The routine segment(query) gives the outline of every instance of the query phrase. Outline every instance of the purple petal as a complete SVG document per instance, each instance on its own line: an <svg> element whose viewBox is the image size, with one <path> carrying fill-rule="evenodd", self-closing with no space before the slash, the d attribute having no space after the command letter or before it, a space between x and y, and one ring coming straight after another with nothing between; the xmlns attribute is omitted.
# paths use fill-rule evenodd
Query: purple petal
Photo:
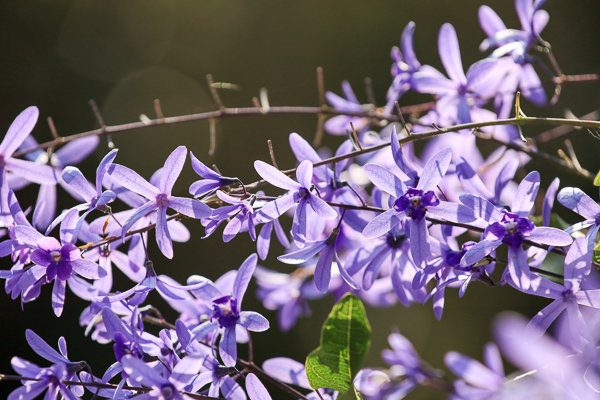
<svg viewBox="0 0 600 400"><path fill-rule="evenodd" d="M272 230L274 225L271 223L265 223L261 229L259 235L257 239L257 252L261 260L265 260L267 258L269 250Z"/></svg>
<svg viewBox="0 0 600 400"><path fill-rule="evenodd" d="M317 262L314 272L314 283L318 290L322 293L327 293L331 277L331 271L333 259L335 255L335 250L334 246L326 246L320 256Z"/></svg>
<svg viewBox="0 0 600 400"><path fill-rule="evenodd" d="M414 90L420 93L425 93L441 95L446 95L454 93L458 90L457 83L442 76L433 76L424 72L419 72L413 75L412 83Z"/></svg>
<svg viewBox="0 0 600 400"><path fill-rule="evenodd" d="M584 305L584 306L596 308L600 308L600 289L596 289L592 290L587 290L583 291L581 290L575 294L575 298L578 304Z"/></svg>
<svg viewBox="0 0 600 400"><path fill-rule="evenodd" d="M314 164L323 160L321 158L308 142L297 133L291 133L289 137L289 143L292 150L298 161L301 162L308 160ZM325 165L314 169L312 174L320 180L326 180L331 173Z"/></svg>
<svg viewBox="0 0 600 400"><path fill-rule="evenodd" d="M511 159L502 169L499 174L496 180L495 185L495 196L494 200L496 203L499 202L501 193L508 183L513 179L516 172L519 167L519 162L515 159Z"/></svg>
<svg viewBox="0 0 600 400"><path fill-rule="evenodd" d="M72 267L75 272L84 277L90 279L99 279L107 276L107 272L101 267L97 263L84 259L78 259L71 262Z"/></svg>
<svg viewBox="0 0 600 400"><path fill-rule="evenodd" d="M11 124L0 146L0 154L5 157L9 157L18 149L21 144L33 129L37 121L39 114L38 108L34 106L30 106L19 114Z"/></svg>
<svg viewBox="0 0 600 400"><path fill-rule="evenodd" d="M496 240L492 241L486 240L482 240L467 251L461 260L460 265L466 267L474 264L478 262L493 251L496 248L502 244L502 240Z"/></svg>
<svg viewBox="0 0 600 400"><path fill-rule="evenodd" d="M53 287L51 301L53 310L56 316L60 317L63 311L64 305L65 295L66 281L59 279L55 279Z"/></svg>
<svg viewBox="0 0 600 400"><path fill-rule="evenodd" d="M54 154L58 160L61 167L78 164L94 152L100 140L99 137L94 135L74 140L57 150Z"/></svg>
<svg viewBox="0 0 600 400"><path fill-rule="evenodd" d="M43 339L30 329L26 329L26 338L29 345L38 355L49 361L53 363L69 363L70 361L47 344Z"/></svg>
<svg viewBox="0 0 600 400"><path fill-rule="evenodd" d="M246 389L251 400L273 400L264 386L260 381L253 373L249 373L246 377Z"/></svg>
<svg viewBox="0 0 600 400"><path fill-rule="evenodd" d="M308 160L304 160L299 165L296 170L296 176L299 182L304 188L308 189L312 186L313 167L312 162Z"/></svg>
<svg viewBox="0 0 600 400"><path fill-rule="evenodd" d="M464 158L460 157L460 161L457 163L456 168L457 175L464 189L469 193L480 196L486 199L491 200L493 197L493 195L480 178Z"/></svg>
<svg viewBox="0 0 600 400"><path fill-rule="evenodd" d="M430 251L429 236L425 218L420 220L412 220L410 226L410 248L414 263L419 268L423 268L428 260L430 255Z"/></svg>
<svg viewBox="0 0 600 400"><path fill-rule="evenodd" d="M533 103L538 106L544 106L547 102L547 98L541 81L535 70L531 64L524 64L521 69L521 77L519 85L524 97Z"/></svg>
<svg viewBox="0 0 600 400"><path fill-rule="evenodd" d="M190 185L189 189L189 193L194 196L197 197L201 196L215 189L221 188L222 186L220 181L206 179L204 180L200 180L195 182Z"/></svg>
<svg viewBox="0 0 600 400"><path fill-rule="evenodd" d="M401 197L405 193L407 189L403 182L389 170L376 164L368 164L364 166L364 171L371 182L380 189L388 193L397 198Z"/></svg>
<svg viewBox="0 0 600 400"><path fill-rule="evenodd" d="M493 37L498 31L505 30L506 26L500 18L490 7L484 5L479 8L478 15L480 25L482 29L488 37Z"/></svg>
<svg viewBox="0 0 600 400"><path fill-rule="evenodd" d="M497 374L479 362L471 358L454 351L450 351L444 357L444 362L453 373L463 379L472 386L488 389L498 389L504 380L504 377Z"/></svg>
<svg viewBox="0 0 600 400"><path fill-rule="evenodd" d="M511 246L508 246L508 270L514 283L520 288L524 290L528 290L531 284L531 277L526 254L522 248L515 248Z"/></svg>
<svg viewBox="0 0 600 400"><path fill-rule="evenodd" d="M283 382L306 388L311 388L307 378L304 364L288 358L282 357L277 357L265 361L262 366L263 370L269 375Z"/></svg>
<svg viewBox="0 0 600 400"><path fill-rule="evenodd" d="M579 188L567 187L559 191L557 199L562 205L572 210L586 218L594 220L599 213L600 215L600 206Z"/></svg>
<svg viewBox="0 0 600 400"><path fill-rule="evenodd" d="M30 227L17 225L14 229L14 232L16 239L31 247L36 248L38 247L37 242L45 238L46 237L34 229ZM56 239L52 238L54 242L59 243ZM55 250L54 246L51 248L54 249L49 251Z"/></svg>
<svg viewBox="0 0 600 400"><path fill-rule="evenodd" d="M579 290L580 284L584 277L584 276L590 274L591 266L589 254L589 249L585 238L579 236L573 243L565 258L564 271L564 279L565 287L576 293Z"/></svg>
<svg viewBox="0 0 600 400"><path fill-rule="evenodd" d="M239 268L234 281L233 286L232 296L237 300L238 308L240 308L246 291L249 283L254 273L256 267L257 261L257 255L253 253L248 257L246 259Z"/></svg>
<svg viewBox="0 0 600 400"><path fill-rule="evenodd" d="M418 70L421 66L415 54L413 46L413 36L415 28L415 23L411 21L407 25L404 29L401 38L401 43L402 53L404 57L404 61L409 65L410 69L414 71Z"/></svg>
<svg viewBox="0 0 600 400"><path fill-rule="evenodd" d="M275 186L288 190L292 190L296 191L302 188L300 184L294 181L290 178L274 167L262 161L258 160L254 164L255 169L262 178Z"/></svg>
<svg viewBox="0 0 600 400"><path fill-rule="evenodd" d="M225 366L232 367L236 365L237 359L237 354L236 335L235 326L230 328L225 328L224 333L219 344L219 353L222 359Z"/></svg>
<svg viewBox="0 0 600 400"><path fill-rule="evenodd" d="M298 201L299 197L296 192L289 192L277 199L268 203L262 207L260 212L262 213L271 219L276 219L288 210Z"/></svg>
<svg viewBox="0 0 600 400"><path fill-rule="evenodd" d="M97 197L102 193L102 183L105 175L109 166L113 161L117 154L118 149L113 149L102 159L97 169L96 174L96 185Z"/></svg>
<svg viewBox="0 0 600 400"><path fill-rule="evenodd" d="M527 336L534 340L539 338L548 328L551 324L562 312L567 306L566 302L562 299L558 299L537 313L529 323L526 330Z"/></svg>
<svg viewBox="0 0 600 400"><path fill-rule="evenodd" d="M8 395L7 400L30 400L36 397L48 388L48 381L41 381L39 382L35 382L31 384L26 386L22 386L18 388L13 391Z"/></svg>
<svg viewBox="0 0 600 400"><path fill-rule="evenodd" d="M185 198L177 197L169 197L168 204L167 206L189 217L199 219L205 218L209 217L212 213L212 209L204 203L194 199Z"/></svg>
<svg viewBox="0 0 600 400"><path fill-rule="evenodd" d="M171 153L165 162L158 187L161 192L171 196L171 191L184 166L187 155L187 148L184 146L179 146Z"/></svg>
<svg viewBox="0 0 600 400"><path fill-rule="evenodd" d="M295 211L291 232L292 236L296 243L298 247L303 248L306 242L307 226L307 211L306 213L307 202L305 199L301 199Z"/></svg>
<svg viewBox="0 0 600 400"><path fill-rule="evenodd" d="M396 164L405 175L414 181L419 176L415 168L409 160L403 149L403 147L399 145L399 140L395 126L393 126L390 141L391 139L391 147L394 160ZM394 179L394 186L402 188L402 193L399 195L395 195L395 197L400 197L406 190L405 184L401 183L399 187ZM369 176L368 172L366 176Z"/></svg>
<svg viewBox="0 0 600 400"><path fill-rule="evenodd" d="M344 281L348 286L354 290L360 290L361 288L354 281L342 263L338 256L337 252L334 252L336 263L337 264L340 275Z"/></svg>
<svg viewBox="0 0 600 400"><path fill-rule="evenodd" d="M112 164L107 168L107 173L118 183L124 187L153 201L160 192L159 189L152 185L133 170L118 164Z"/></svg>
<svg viewBox="0 0 600 400"><path fill-rule="evenodd" d="M438 38L438 49L441 60L449 76L453 81L463 85L464 85L468 82L463 70L459 45L455 29L451 24L445 23L440 30Z"/></svg>
<svg viewBox="0 0 600 400"><path fill-rule="evenodd" d="M380 237L388 232L400 223L401 219L401 215L393 209L391 209L382 214L379 215L370 221L363 231L363 236L368 239Z"/></svg>
<svg viewBox="0 0 600 400"><path fill-rule="evenodd" d="M123 239L129 230L136 222L149 213L159 208L155 201L149 201L137 209L135 211L125 222L123 226L121 234L122 234Z"/></svg>
<svg viewBox="0 0 600 400"><path fill-rule="evenodd" d="M370 290L374 282L378 276L382 266L384 262L391 253L391 249L388 247L379 252L368 264L365 269L363 277L363 287L366 291Z"/></svg>
<svg viewBox="0 0 600 400"><path fill-rule="evenodd" d="M306 262L327 246L326 240L322 240L311 244L299 250L278 257L277 259L282 262L288 264L300 264Z"/></svg>
<svg viewBox="0 0 600 400"><path fill-rule="evenodd" d="M549 186L546 193L544 200L542 212L543 220L543 226L550 226L550 215L553 207L554 201L560 182L559 178L555 178Z"/></svg>
<svg viewBox="0 0 600 400"><path fill-rule="evenodd" d="M472 65L467 72L467 87L472 88L475 90L478 90L482 84L488 84L487 80L488 81L492 76L495 70L497 64L497 60L488 58L479 61Z"/></svg>
<svg viewBox="0 0 600 400"><path fill-rule="evenodd" d="M502 218L502 213L491 203L485 199L481 197L476 196L469 194L464 194L459 196L460 200L464 205L473 210L475 217L483 219L489 223L494 222L499 222Z"/></svg>
<svg viewBox="0 0 600 400"><path fill-rule="evenodd" d="M269 329L269 321L265 317L258 313L249 311L241 311L240 316L239 324L250 331L261 332Z"/></svg>
<svg viewBox="0 0 600 400"><path fill-rule="evenodd" d="M476 217L472 209L461 204L453 203L444 201L440 201L438 205L434 207L430 207L428 210L430 214L436 217L441 218L453 222L466 223L475 221Z"/></svg>
<svg viewBox="0 0 600 400"><path fill-rule="evenodd" d="M424 192L435 189L445 174L452 159L452 151L448 148L441 150L429 159L424 168L421 174L421 178L416 188L424 191Z"/></svg>
<svg viewBox="0 0 600 400"><path fill-rule="evenodd" d="M533 2L530 0L515 0L515 7L523 30L529 32L530 25L533 17Z"/></svg>
<svg viewBox="0 0 600 400"><path fill-rule="evenodd" d="M58 180L57 175L54 169L47 165L39 164L19 159L11 158L6 158L5 161L7 170L28 180L28 181L40 184L56 184L57 180Z"/></svg>
<svg viewBox="0 0 600 400"><path fill-rule="evenodd" d="M168 229L166 216L167 206L158 208L157 217L156 228L155 230L156 240L159 248L165 257L172 259L173 255L173 247L171 238Z"/></svg>
<svg viewBox="0 0 600 400"><path fill-rule="evenodd" d="M532 171L520 183L511 208L512 212L517 214L520 218L526 218L530 212L534 204L539 188L540 180L540 174L536 171Z"/></svg>
<svg viewBox="0 0 600 400"><path fill-rule="evenodd" d="M560 230L555 228L545 227L536 227L526 238L531 241L543 244L554 246L566 246L570 245L573 241L570 235Z"/></svg>
<svg viewBox="0 0 600 400"><path fill-rule="evenodd" d="M500 376L505 376L503 364L499 349L497 345L493 343L487 343L484 347L484 353L483 355L485 364L493 371Z"/></svg>
<svg viewBox="0 0 600 400"><path fill-rule="evenodd" d="M338 214L332 207L323 200L314 194L310 193L310 197L309 204L316 214L322 218L329 220L337 218Z"/></svg>
<svg viewBox="0 0 600 400"><path fill-rule="evenodd" d="M159 387L169 382L160 375L160 374L140 360L135 357L130 355L126 355L120 360L124 371L129 377L129 379L137 385L141 385L149 387Z"/></svg>
<svg viewBox="0 0 600 400"><path fill-rule="evenodd" d="M190 150L190 155L192 167L197 174L201 177L205 179L215 180L219 180L222 176L209 168L193 155L193 154Z"/></svg>

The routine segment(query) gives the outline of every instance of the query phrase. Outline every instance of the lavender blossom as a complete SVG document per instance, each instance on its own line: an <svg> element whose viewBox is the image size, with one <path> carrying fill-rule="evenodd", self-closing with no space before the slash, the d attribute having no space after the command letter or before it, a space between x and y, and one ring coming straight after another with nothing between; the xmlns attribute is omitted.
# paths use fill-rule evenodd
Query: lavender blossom
<svg viewBox="0 0 600 400"><path fill-rule="evenodd" d="M430 256L429 236L425 218L426 213L454 222L470 222L475 220L472 210L462 205L439 200L433 191L445 174L450 163L452 152L448 149L444 149L432 157L425 166L416 187L407 187L401 180L388 170L375 164L367 164L364 168L369 179L380 189L392 195L393 201L393 208L373 219L363 230L363 235L367 238L373 238L378 237L388 232L400 223L401 219L410 218L410 229L411 255L416 266L422 268Z"/></svg>
<svg viewBox="0 0 600 400"><path fill-rule="evenodd" d="M128 231L140 218L153 211L158 210L156 228L156 239L161 252L170 260L173 256L173 249L172 242L167 225L167 209L170 208L192 218L206 218L212 214L212 210L205 204L197 200L172 196L171 192L176 180L181 172L186 158L187 150L185 146L180 146L170 154L165 162L160 181L159 187L152 185L131 169L117 164L112 164L108 170L108 174L120 184L128 189L145 197L150 200L138 209L125 223L122 229L122 236L125 237Z"/></svg>
<svg viewBox="0 0 600 400"><path fill-rule="evenodd" d="M546 227L536 227L531 220L527 218L535 200L539 187L539 173L535 171L528 174L520 184L513 200L510 212L504 209L501 211L485 199L468 194L459 196L462 203L472 208L477 216L488 223L481 241L467 251L461 261L460 265L465 267L478 262L503 243L508 245L508 272L515 283L520 288L526 290L530 287L531 276L526 254L522 247L523 240L527 239L537 243L555 246L566 246L572 243L572 239L569 234L554 228Z"/></svg>
<svg viewBox="0 0 600 400"><path fill-rule="evenodd" d="M189 191L194 197L204 196L221 188L240 182L238 178L223 177L218 173L204 165L200 160L195 157L190 150L190 156L193 169L203 179L195 182L190 186Z"/></svg>
<svg viewBox="0 0 600 400"><path fill-rule="evenodd" d="M254 166L261 177L273 185L284 189L289 190L285 195L265 205L261 210L261 214L271 219L276 219L298 202L292 226L292 236L300 248L306 243L307 221L307 212L306 208L308 204L317 215L321 218L329 220L337 218L337 212L319 197L311 192L313 188L312 180L313 174L313 164L309 161L305 159L298 167L296 171L298 182L294 181L272 166L262 161L255 161Z"/></svg>
<svg viewBox="0 0 600 400"><path fill-rule="evenodd" d="M587 253L590 257L594 254L592 250L594 248L597 235L600 228L600 206L579 188L567 187L560 190L556 199L564 206L583 216L585 220L574 225L564 231L570 234L589 227L589 229L586 234L586 239L588 247Z"/></svg>

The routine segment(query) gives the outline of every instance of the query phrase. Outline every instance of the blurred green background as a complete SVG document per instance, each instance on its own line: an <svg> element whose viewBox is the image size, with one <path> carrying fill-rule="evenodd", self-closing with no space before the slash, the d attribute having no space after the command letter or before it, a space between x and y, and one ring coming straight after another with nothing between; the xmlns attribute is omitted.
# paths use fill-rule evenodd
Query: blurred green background
<svg viewBox="0 0 600 400"><path fill-rule="evenodd" d="M363 79L370 76L378 103L382 105L391 80L389 51L398 41L405 24L412 20L416 22L415 47L419 60L443 70L437 52L437 33L443 22L451 22L457 30L465 68L484 56L476 50L484 37L477 20L478 0L375 1L271 1L49 0L1 0L0 5L0 130L5 131L17 114L31 104L39 106L41 114L33 135L40 141L52 139L44 118L52 115L59 133L64 136L98 127L87 101L95 98L108 125L137 121L142 113L154 118L153 99L160 98L165 116L216 110L204 79L209 72L219 81L240 85L241 91L220 90L226 106L251 106L261 87L267 87L271 105L318 105L315 68L324 67L326 89L339 93L341 80L349 79L360 99L366 101ZM207 164L216 163L223 173L250 182L258 178L251 164L256 159L268 160L267 139L272 139L280 168L294 167L288 144L288 133L297 132L311 141L317 125L313 116L269 116L234 117L218 122L217 155L208 157L208 123L204 121L126 132L112 137L120 150L117 160L149 178L176 146L185 145ZM547 304L547 300L524 296L508 288L489 288L476 282L460 301L456 290L446 291L446 309L441 323L435 319L430 304L405 308L400 305L388 310L367 309L373 330L373 344L365 366L384 366L379 355L393 326L412 341L422 357L436 367L443 367L443 354L453 349L481 359L482 345L490 339L489 323L495 314L508 308L531 316ZM87 359L98 375L113 361L112 346L100 346L85 337L76 320L86 304L68 292L65 311L60 319L55 318L50 307L50 287L44 287L40 299L22 306L5 295L0 295L0 373L12 373L10 358L17 355L44 366L48 364L33 353L26 344L24 330L30 327L53 346L61 334L67 338L71 360ZM551 44L565 74L598 73L600 69L599 2L590 0L554 1L545 7L552 17L542 36ZM187 244L175 244L175 258L170 262L152 248L151 252L158 273L167 273L182 283L190 274L201 274L213 279L236 267L256 248L245 233L226 245L220 240L220 232L206 241L198 238L204 233L197 221L186 221L194 239ZM301 320L293 331L281 334L275 323L275 313L267 311L250 295L244 307L261 312L274 322L268 332L253 335L256 360L285 355L301 361L317 345L320 328L334 301L329 298L312 303L313 318ZM566 86L555 109L537 109L528 103L523 106L526 115L563 117L566 106L579 116L599 108L598 82ZM597 172L599 143L583 131L570 135L583 167ZM486 1L510 27L519 28L512 0ZM80 166L89 179L107 149L104 139L95 154ZM174 195L184 195L196 176L188 165L175 187ZM584 181L561 174L563 186L580 186L596 199L596 189ZM527 168L540 170L544 186L553 179L557 171L533 162ZM283 271L291 270L273 259L283 249L276 244L264 266ZM18 194L23 207L34 203L38 188L32 186ZM408 398L445 398L443 394L420 388ZM426 101L429 97L410 94L401 99L401 106ZM149 298L172 320L177 316L157 296ZM0 398L4 398L17 384L1 383ZM74 205L70 196L60 193L61 207ZM335 148L342 139L329 136L324 143ZM563 143L554 143L542 149L554 154ZM544 129L528 126L524 135L531 136ZM115 284L123 290L131 283L124 278ZM575 214L560 211L568 221L576 221ZM10 269L9 259L1 259L0 269ZM272 391L274 398L289 398L280 391Z"/></svg>

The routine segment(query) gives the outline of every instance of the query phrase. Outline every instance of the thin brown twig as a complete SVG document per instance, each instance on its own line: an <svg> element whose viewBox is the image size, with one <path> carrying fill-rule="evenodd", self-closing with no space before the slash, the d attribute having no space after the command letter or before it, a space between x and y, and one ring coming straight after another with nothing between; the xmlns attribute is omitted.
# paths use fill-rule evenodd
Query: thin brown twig
<svg viewBox="0 0 600 400"><path fill-rule="evenodd" d="M277 169L279 169L276 162L272 141L269 139L267 142L269 150L269 152L273 166Z"/></svg>
<svg viewBox="0 0 600 400"><path fill-rule="evenodd" d="M206 77L209 89L212 97L216 104L219 109L219 110L224 111L226 108L223 103L218 93L218 91L216 87L215 86L212 74L207 74Z"/></svg>

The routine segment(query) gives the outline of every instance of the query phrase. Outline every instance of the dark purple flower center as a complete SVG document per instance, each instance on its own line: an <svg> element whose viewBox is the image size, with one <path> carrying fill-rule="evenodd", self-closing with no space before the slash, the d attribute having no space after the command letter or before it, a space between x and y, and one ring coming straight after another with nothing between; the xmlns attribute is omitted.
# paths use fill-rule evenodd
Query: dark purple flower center
<svg viewBox="0 0 600 400"><path fill-rule="evenodd" d="M600 214L597 214L595 217L595 223L596 225L600 225Z"/></svg>
<svg viewBox="0 0 600 400"><path fill-rule="evenodd" d="M300 188L298 192L300 196L300 197L304 198L308 196L309 195L309 191L305 188L301 188L301 190Z"/></svg>
<svg viewBox="0 0 600 400"><path fill-rule="evenodd" d="M396 234L392 234L391 232L387 235L386 239L387 245L392 248L396 249L401 247L404 242L407 238L406 234L402 233Z"/></svg>
<svg viewBox="0 0 600 400"><path fill-rule="evenodd" d="M562 291L562 296L563 300L567 301L568 300L575 296L574 295L573 291L570 289L568 289L563 292Z"/></svg>
<svg viewBox="0 0 600 400"><path fill-rule="evenodd" d="M524 237L529 235L535 227L534 223L527 218L521 218L516 214L505 211L503 211L503 216L501 221L492 224L487 227L484 233L484 238L490 240L502 240L502 242L514 248L519 248L524 240Z"/></svg>
<svg viewBox="0 0 600 400"><path fill-rule="evenodd" d="M219 326L222 328L230 328L235 326L239 318L239 313L237 305L237 300L229 295L225 295L212 301L213 305L213 319L218 320Z"/></svg>
<svg viewBox="0 0 600 400"><path fill-rule="evenodd" d="M51 257L53 258L54 262L60 262L62 257L60 251L52 251L50 254Z"/></svg>
<svg viewBox="0 0 600 400"><path fill-rule="evenodd" d="M460 267L460 262L465 253L472 247L477 243L470 241L462 245L461 251L452 251L448 252L445 256L445 262L451 267L460 270L464 271L468 271L472 269L472 266L464 267Z"/></svg>
<svg viewBox="0 0 600 400"><path fill-rule="evenodd" d="M424 192L421 190L413 188L409 188L406 193L396 200L394 204L394 209L399 212L403 211L414 220L422 220L424 217L428 207L434 207L439 205L439 200L436 196L433 191Z"/></svg>
<svg viewBox="0 0 600 400"><path fill-rule="evenodd" d="M156 200L157 204L159 207L163 207L167 206L168 202L168 197L165 193L161 193L157 195Z"/></svg>
<svg viewBox="0 0 600 400"><path fill-rule="evenodd" d="M139 359L144 355L137 352L134 346L134 343L130 342L122 333L116 332L114 335L114 339L115 343L113 347L115 354L115 358L120 362L123 356L127 355L131 355Z"/></svg>
<svg viewBox="0 0 600 400"><path fill-rule="evenodd" d="M168 383L170 384L166 384L161 387L161 394L164 399L171 399L175 393L176 391L175 387L172 384Z"/></svg>

